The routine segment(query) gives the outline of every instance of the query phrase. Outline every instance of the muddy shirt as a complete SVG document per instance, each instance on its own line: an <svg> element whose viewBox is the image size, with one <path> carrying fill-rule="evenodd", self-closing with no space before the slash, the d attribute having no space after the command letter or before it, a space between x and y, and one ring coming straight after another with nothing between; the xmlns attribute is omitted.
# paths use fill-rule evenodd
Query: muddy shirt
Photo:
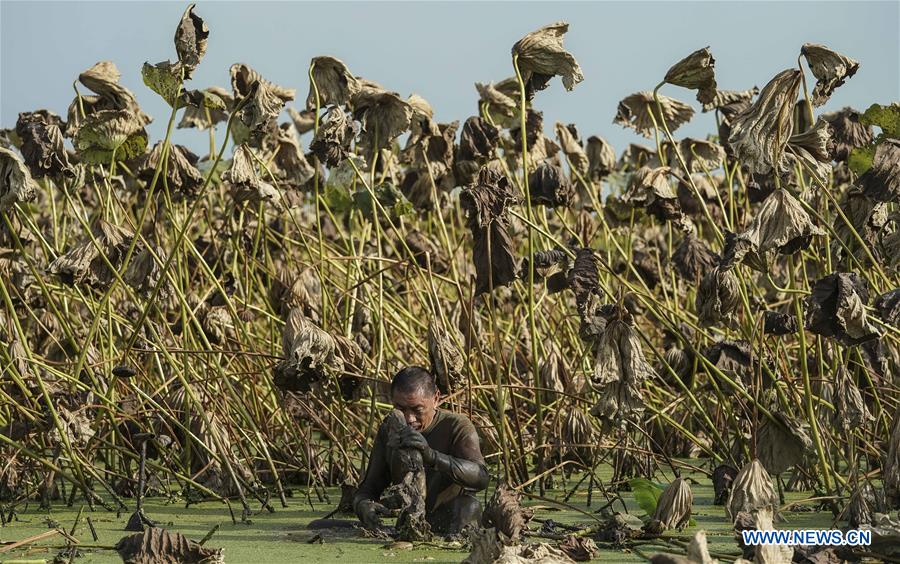
<svg viewBox="0 0 900 564"><path fill-rule="evenodd" d="M463 415L437 409L434 419L422 433L429 445L434 451L477 463L484 468L484 459L480 449L479 438L474 426L468 418ZM365 476L357 491L354 505L364 499L378 500L384 489L402 479L402 475L392 475L390 462L394 448L387 446L387 432L383 424L377 434ZM434 509L453 499L465 490L482 489L475 476L462 475L454 477L433 467L426 467L426 512L430 512Z"/></svg>

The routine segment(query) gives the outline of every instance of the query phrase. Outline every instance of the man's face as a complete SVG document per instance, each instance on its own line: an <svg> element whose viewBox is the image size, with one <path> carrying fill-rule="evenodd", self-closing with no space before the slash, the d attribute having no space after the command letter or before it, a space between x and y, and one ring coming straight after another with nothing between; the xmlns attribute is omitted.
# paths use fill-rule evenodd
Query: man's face
<svg viewBox="0 0 900 564"><path fill-rule="evenodd" d="M426 428L433 420L436 412L436 408L439 402L439 393L435 392L433 395L420 388L410 393L405 393L401 391L395 391L392 395L393 406L402 412L408 425L417 431L421 431Z"/></svg>

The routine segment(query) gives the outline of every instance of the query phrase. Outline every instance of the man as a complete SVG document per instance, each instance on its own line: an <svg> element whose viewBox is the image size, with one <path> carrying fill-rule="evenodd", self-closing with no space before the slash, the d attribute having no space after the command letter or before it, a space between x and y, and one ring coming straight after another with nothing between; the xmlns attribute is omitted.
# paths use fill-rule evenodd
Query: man
<svg viewBox="0 0 900 564"><path fill-rule="evenodd" d="M437 408L441 398L432 375L422 367L412 366L399 371L393 378L390 391L394 408L402 412L407 423L400 435L398 448L415 449L421 453L426 473L426 518L433 531L444 534L456 534L467 524L476 524L481 518L481 505L471 492L486 489L489 479L475 428L467 417ZM388 446L386 426L382 424L378 432L365 476L354 498L353 509L365 527L375 528L381 525L381 517L391 514L378 500L385 487L403 478L391 470L400 465L396 462L397 449Z"/></svg>

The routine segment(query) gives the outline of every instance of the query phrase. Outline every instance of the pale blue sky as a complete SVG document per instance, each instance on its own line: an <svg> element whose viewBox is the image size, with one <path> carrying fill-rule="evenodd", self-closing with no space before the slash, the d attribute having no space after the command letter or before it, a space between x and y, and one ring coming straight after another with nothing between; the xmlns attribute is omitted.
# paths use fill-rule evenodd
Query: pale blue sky
<svg viewBox="0 0 900 564"><path fill-rule="evenodd" d="M298 108L305 99L308 86L306 74L310 57L328 54L344 60L353 73L376 81L405 96L415 91L433 104L438 121L463 120L476 112L475 81L497 81L512 74L510 48L524 34L559 19L571 23L564 44L580 63L586 77L572 92L566 92L557 78L536 99L549 127L556 121L577 123L584 138L596 133L610 140L619 154L629 142L646 142L632 132L612 124L618 100L636 91L653 87L672 64L695 49L709 45L716 60L716 74L720 88L739 89L763 85L779 71L794 66L803 42L820 42L862 62L858 73L838 90L822 111L900 100L900 1L882 2L477 2L380 3L197 2L196 12L206 20L211 32L207 54L188 86L198 88L214 85L229 87L228 67L235 62L247 63L278 84L298 89ZM187 2L14 2L0 1L0 126L14 127L18 112L46 108L63 115L74 94L71 85L80 72L101 60L112 59L123 73L122 82L135 93L144 110L155 118L149 129L153 141L162 138L168 111L161 99L141 83L141 63L175 58L173 33ZM692 92L667 85L663 93L693 104L699 113L675 135L702 136L714 130L713 114L701 114ZM207 135L188 129L176 132L175 141L205 152Z"/></svg>

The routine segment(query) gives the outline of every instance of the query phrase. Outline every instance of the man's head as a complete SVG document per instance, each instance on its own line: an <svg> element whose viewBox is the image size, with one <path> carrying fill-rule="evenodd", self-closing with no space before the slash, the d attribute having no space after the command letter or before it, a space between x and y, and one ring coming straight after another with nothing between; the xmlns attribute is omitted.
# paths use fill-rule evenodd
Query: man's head
<svg viewBox="0 0 900 564"><path fill-rule="evenodd" d="M408 425L419 431L427 428L434 418L440 398L433 376L425 369L419 366L410 366L399 371L394 377L391 383L391 395L393 406L402 412Z"/></svg>

